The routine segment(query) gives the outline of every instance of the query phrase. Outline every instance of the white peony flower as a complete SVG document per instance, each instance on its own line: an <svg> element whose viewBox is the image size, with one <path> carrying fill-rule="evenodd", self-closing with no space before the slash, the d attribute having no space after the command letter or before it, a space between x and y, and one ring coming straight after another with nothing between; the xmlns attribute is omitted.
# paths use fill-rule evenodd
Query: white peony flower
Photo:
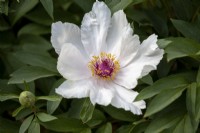
<svg viewBox="0 0 200 133"><path fill-rule="evenodd" d="M126 16L122 10L115 12L112 17L109 9L104 2L95 1L91 11L85 14L82 23L81 28L71 23L65 23L57 22L52 24L52 31L51 42L57 53L59 55L57 64L57 68L61 75L67 80L56 89L56 93L60 94L65 98L80 98L89 97L93 105L98 104L106 106L110 104L118 108L122 108L136 114L142 114L141 109L144 109L146 106L144 101L140 101L134 102L134 100L138 94L138 93L132 90L137 84L138 79L146 75L151 71L156 69L156 67L162 58L164 53L163 50L159 49L156 43L158 37L154 34L150 36L140 44L139 38L137 35L133 35L133 31L126 18Z"/></svg>

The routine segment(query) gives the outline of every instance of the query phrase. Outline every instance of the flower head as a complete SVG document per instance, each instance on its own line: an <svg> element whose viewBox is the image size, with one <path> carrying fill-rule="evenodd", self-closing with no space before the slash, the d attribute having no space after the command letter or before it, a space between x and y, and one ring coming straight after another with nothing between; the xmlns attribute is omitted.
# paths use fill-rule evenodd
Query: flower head
<svg viewBox="0 0 200 133"><path fill-rule="evenodd" d="M151 71L156 69L156 67L162 58L164 53L163 50L159 49L157 43L157 36L154 34L150 36L140 44L139 38L137 35L133 35L133 31L128 22L126 16L122 10L115 12L112 17L109 9L104 2L95 1L91 11L85 14L82 23L81 28L71 23L65 23L57 22L52 24L52 31L51 42L57 53L59 55L58 60L57 68L61 75L67 80L56 89L56 92L66 98L77 98L90 97L90 99L93 104L108 105L110 104L116 107L131 111L135 114L142 114L141 109L144 109L146 106L144 101L140 101L134 102L134 100L138 94L137 92L132 90L137 84L138 79L146 75Z"/></svg>

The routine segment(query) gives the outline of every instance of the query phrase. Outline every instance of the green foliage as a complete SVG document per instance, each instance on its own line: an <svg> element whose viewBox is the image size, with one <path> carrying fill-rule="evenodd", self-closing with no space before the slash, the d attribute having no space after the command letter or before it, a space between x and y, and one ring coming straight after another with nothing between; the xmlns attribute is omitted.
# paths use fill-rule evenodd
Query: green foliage
<svg viewBox="0 0 200 133"><path fill-rule="evenodd" d="M89 122L87 121L91 120L95 106L90 102L89 98L87 98L84 102L80 113L80 117L83 122L84 123Z"/></svg>
<svg viewBox="0 0 200 133"><path fill-rule="evenodd" d="M20 125L19 133L24 133L29 127L32 121L34 116L32 115L30 116L24 120L21 126Z"/></svg>
<svg viewBox="0 0 200 133"><path fill-rule="evenodd" d="M33 66L26 66L24 67L23 67L15 71L15 72L11 74L12 78L10 79L8 83L10 84L23 83L23 81L30 82L36 79L42 78L43 77L47 77L56 75L57 74L41 67Z"/></svg>
<svg viewBox="0 0 200 133"><path fill-rule="evenodd" d="M158 44L160 48L164 49L165 55L155 71L140 79L137 86L134 90L140 92L135 100L145 100L148 105L141 116L137 116L127 111L110 106L101 106L97 105L93 106L88 98L80 99L65 99L55 93L55 89L65 80L58 72L56 67L57 59L57 55L53 49L50 40L52 23L58 21L74 23L80 26L82 18L85 13L90 11L95 0L0 0L0 133L38 133L43 132L48 133L61 132L84 133L146 133L196 133L200 132L200 128L199 124L200 120L200 0L104 0L111 10L112 14L116 11L123 9L136 34L140 36L141 41L145 39L149 35L154 33L158 35ZM34 104L28 107L20 106L19 99L19 94L24 91L30 91L36 96Z"/></svg>

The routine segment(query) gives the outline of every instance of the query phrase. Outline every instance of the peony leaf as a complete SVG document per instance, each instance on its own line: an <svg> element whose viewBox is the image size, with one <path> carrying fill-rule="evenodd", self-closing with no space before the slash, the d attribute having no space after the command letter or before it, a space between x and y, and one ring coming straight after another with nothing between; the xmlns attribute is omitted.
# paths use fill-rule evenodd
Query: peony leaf
<svg viewBox="0 0 200 133"><path fill-rule="evenodd" d="M31 123L30 127L28 129L28 133L40 133L40 124L38 122L37 118L34 118L34 119Z"/></svg>
<svg viewBox="0 0 200 133"><path fill-rule="evenodd" d="M18 113L26 107L23 106L21 106L15 110L12 114L13 117L17 116Z"/></svg>
<svg viewBox="0 0 200 133"><path fill-rule="evenodd" d="M40 121L45 122L51 121L57 119L56 117L42 112L38 113L37 112L37 116Z"/></svg>
<svg viewBox="0 0 200 133"><path fill-rule="evenodd" d="M145 133L159 133L166 129L167 129L175 125L183 118L184 114L179 112L180 111L173 111L173 113L170 113L168 112L164 114L158 116L154 119L152 121L149 125L145 131Z"/></svg>
<svg viewBox="0 0 200 133"><path fill-rule="evenodd" d="M33 119L34 115L32 115L30 116L24 120L20 127L19 133L25 133L26 131L29 127Z"/></svg>
<svg viewBox="0 0 200 133"><path fill-rule="evenodd" d="M167 60L169 61L177 58L186 57L191 57L195 59L200 60L197 56L198 55L196 55L199 50L200 52L200 44L197 42L193 40L187 38L175 37L177 38L172 38L169 40L173 41L169 44L167 46L165 49L165 51L167 54Z"/></svg>
<svg viewBox="0 0 200 133"><path fill-rule="evenodd" d="M131 4L133 5L136 4L143 2L145 0L106 0L106 2L109 7L113 13L119 10L125 9L125 8Z"/></svg>
<svg viewBox="0 0 200 133"><path fill-rule="evenodd" d="M57 74L56 64L56 60L54 58L47 56L38 54L37 52L37 54L31 53L27 51L28 52L22 51L16 51L18 52L14 52L12 55L14 56L20 61L24 63L32 66L36 66L47 69L53 72L56 72Z"/></svg>
<svg viewBox="0 0 200 133"><path fill-rule="evenodd" d="M28 24L21 28L18 33L18 36L20 36L24 34L31 34L38 35L49 34L50 32L50 31L49 27L33 23L29 23L31 24Z"/></svg>
<svg viewBox="0 0 200 133"><path fill-rule="evenodd" d="M178 20L172 19L171 20L176 29L181 32L184 36L195 40L199 42L200 42L200 35L199 37L200 33L200 24L198 23L190 23L182 20Z"/></svg>
<svg viewBox="0 0 200 133"><path fill-rule="evenodd" d="M184 86L180 87L168 90L163 91L154 98L152 100L148 106L145 114L144 117L151 116L151 115L156 113L164 108L170 104L174 101L179 97L180 97L182 93L186 88L188 86Z"/></svg>
<svg viewBox="0 0 200 133"><path fill-rule="evenodd" d="M83 105L80 113L80 117L83 122L84 123L88 122L92 117L93 116L93 112L95 108L95 106L91 103L89 98L86 98Z"/></svg>
<svg viewBox="0 0 200 133"><path fill-rule="evenodd" d="M19 96L15 94L0 94L0 101L5 101L11 99L19 98Z"/></svg>
<svg viewBox="0 0 200 133"><path fill-rule="evenodd" d="M57 74L56 73L40 67L34 66L24 66L26 67L22 67L11 74L11 77L8 83L11 84L23 83L25 80L27 83L35 80L40 78L53 76Z"/></svg>
<svg viewBox="0 0 200 133"><path fill-rule="evenodd" d="M50 96L40 96L36 97L37 102L39 100L55 101L59 101L61 98L61 96L56 95L52 95Z"/></svg>
<svg viewBox="0 0 200 133"><path fill-rule="evenodd" d="M136 120L137 118L137 116L135 116L130 112L126 111L122 109L118 109L112 106L108 106L106 107L102 107L106 113L107 113L112 117L118 120L132 122Z"/></svg>
<svg viewBox="0 0 200 133"><path fill-rule="evenodd" d="M13 26L22 16L23 18L23 14L24 15L38 4L38 0L20 0L20 3L16 3L16 10L15 14L14 14L11 22Z"/></svg>
<svg viewBox="0 0 200 133"><path fill-rule="evenodd" d="M96 132L97 133L112 133L112 127L111 122L110 124L109 122L105 124L99 128Z"/></svg>
<svg viewBox="0 0 200 133"><path fill-rule="evenodd" d="M175 88L183 86L187 86L191 81L189 80L195 80L194 77L195 79L195 74L190 72L186 73L183 73L172 75L169 76L161 79L157 81L151 86L147 87L140 92L136 99L137 101L140 100L147 99L152 97L164 90L171 90Z"/></svg>
<svg viewBox="0 0 200 133"><path fill-rule="evenodd" d="M45 128L53 131L60 132L79 132L83 130L88 128L88 126L84 125L80 120L71 118L58 118L58 119L51 121L43 123L41 123Z"/></svg>
<svg viewBox="0 0 200 133"><path fill-rule="evenodd" d="M186 114L182 119L175 127L173 133L194 133L194 130L192 126L191 120L188 114Z"/></svg>
<svg viewBox="0 0 200 133"><path fill-rule="evenodd" d="M40 1L45 9L46 11L52 19L54 19L53 14L53 0L40 0Z"/></svg>

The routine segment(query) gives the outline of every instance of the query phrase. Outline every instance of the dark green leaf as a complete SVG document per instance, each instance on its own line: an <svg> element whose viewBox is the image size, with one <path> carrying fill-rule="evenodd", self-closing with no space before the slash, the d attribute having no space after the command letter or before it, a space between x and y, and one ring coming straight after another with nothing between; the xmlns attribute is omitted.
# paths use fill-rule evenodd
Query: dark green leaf
<svg viewBox="0 0 200 133"><path fill-rule="evenodd" d="M88 125L91 127L95 127L100 124L106 120L106 116L105 118L104 113L96 109L95 109L93 113L93 115L91 120L87 122L87 126Z"/></svg>
<svg viewBox="0 0 200 133"><path fill-rule="evenodd" d="M148 121L144 121L140 123L136 125L135 125L131 131L131 133L141 133L145 132L145 131L147 128L150 122Z"/></svg>
<svg viewBox="0 0 200 133"><path fill-rule="evenodd" d="M147 75L142 78L140 80L145 83L149 85L152 85L153 84L153 80L151 76L149 75Z"/></svg>
<svg viewBox="0 0 200 133"><path fill-rule="evenodd" d="M172 0L174 1L170 1L172 2L172 6L175 14L177 17L178 18L182 19L183 20L190 20L192 17L194 13L194 8L192 2L193 1L187 0Z"/></svg>
<svg viewBox="0 0 200 133"><path fill-rule="evenodd" d="M179 123L178 123L174 129L173 133L194 133L194 132L190 119L189 115L186 114Z"/></svg>
<svg viewBox="0 0 200 133"><path fill-rule="evenodd" d="M185 38L178 37L174 38L168 39L172 41L172 43L168 44L168 45L165 49L166 54L167 52L167 60L169 61L173 59L184 57L191 57L195 59L197 59L196 54L199 50L200 52L200 44L193 40Z"/></svg>
<svg viewBox="0 0 200 133"><path fill-rule="evenodd" d="M20 36L24 34L28 34L41 35L50 33L50 31L49 27L44 26L37 24L33 23L29 23L31 24L28 24L21 28L18 33L18 36Z"/></svg>
<svg viewBox="0 0 200 133"><path fill-rule="evenodd" d="M15 120L19 120L23 119L33 113L31 109L29 108L25 108L19 112L15 118L17 119Z"/></svg>
<svg viewBox="0 0 200 133"><path fill-rule="evenodd" d="M47 12L52 19L54 18L53 15L53 1L51 0L40 0L40 1Z"/></svg>
<svg viewBox="0 0 200 133"><path fill-rule="evenodd" d="M197 77L196 79L197 83L200 83L200 68L199 66Z"/></svg>
<svg viewBox="0 0 200 133"><path fill-rule="evenodd" d="M62 132L79 132L83 130L88 128L87 126L83 124L80 120L69 118L59 118L55 120L49 122L41 123L45 128L53 131Z"/></svg>
<svg viewBox="0 0 200 133"><path fill-rule="evenodd" d="M160 48L164 49L165 48L171 43L172 43L173 40L169 40L171 39L169 38L165 39L158 39L157 43L159 47Z"/></svg>
<svg viewBox="0 0 200 133"><path fill-rule="evenodd" d="M2 13L6 15L8 15L8 4L9 4L8 0L4 1L0 1L0 13Z"/></svg>
<svg viewBox="0 0 200 133"><path fill-rule="evenodd" d="M193 39L199 42L200 42L200 35L199 37L200 31L200 24L196 23L189 23L185 21L181 20L179 20L171 19L172 22L176 29L182 33L185 37Z"/></svg>
<svg viewBox="0 0 200 133"><path fill-rule="evenodd" d="M90 128L88 128L81 131L76 133L92 133L92 132Z"/></svg>
<svg viewBox="0 0 200 133"><path fill-rule="evenodd" d="M163 59L162 59L157 67L157 73L159 78L166 77L170 71L171 67L175 64L173 64L174 62L173 61L169 62L167 62L167 60L164 56Z"/></svg>
<svg viewBox="0 0 200 133"><path fill-rule="evenodd" d="M13 16L12 21L12 25L14 25L22 16L23 18L23 14L24 15L33 8L37 5L38 1L39 0L20 0L20 3L16 4L17 6L16 11Z"/></svg>
<svg viewBox="0 0 200 133"><path fill-rule="evenodd" d="M168 90L163 91L154 98L150 103L147 108L146 112L144 116L145 117L149 116L161 110L177 99L177 98L181 96L182 92L186 89L186 86L182 86L184 87L180 87Z"/></svg>
<svg viewBox="0 0 200 133"><path fill-rule="evenodd" d="M175 125L176 125L176 123L180 121L183 116L183 114L179 112L175 111L172 112L174 113L169 113L169 112L162 115L158 116L154 119L152 121L147 128L145 132L146 133L159 133L163 131L165 129L167 129Z"/></svg>
<svg viewBox="0 0 200 133"><path fill-rule="evenodd" d="M11 99L19 98L19 96L15 94L1 94L0 92L0 101L5 101Z"/></svg>
<svg viewBox="0 0 200 133"><path fill-rule="evenodd" d="M167 36L168 34L167 17L166 19L165 12L160 9L158 10L153 9L155 10L145 10L145 13L148 18L148 19L151 23L160 36Z"/></svg>
<svg viewBox="0 0 200 133"><path fill-rule="evenodd" d="M119 120L132 122L136 120L137 117L135 116L130 112L126 111L122 109L118 109L112 106L105 106L107 107L102 107L106 113L107 113L114 118Z"/></svg>
<svg viewBox="0 0 200 133"><path fill-rule="evenodd" d="M198 116L198 112L195 111L198 111L197 106L199 97L198 99L198 88L196 82L195 82L191 84L187 90L186 97L186 104L188 112L189 118L190 116L190 121L192 125L193 130L194 130L195 132L198 127L199 123Z"/></svg>
<svg viewBox="0 0 200 133"><path fill-rule="evenodd" d="M19 94L21 91L21 89L20 89L14 85L8 85L8 80L6 79L0 79L0 95L7 94Z"/></svg>
<svg viewBox="0 0 200 133"><path fill-rule="evenodd" d="M46 40L42 37L35 35L23 35L21 36L20 37L20 44L22 44L22 47L23 51L26 51L30 53L44 55L49 56L49 52L47 55L47 50L50 50L52 47L52 45ZM40 47L40 49L37 48Z"/></svg>
<svg viewBox="0 0 200 133"><path fill-rule="evenodd" d="M29 65L41 67L49 70L53 72L57 72L56 65L56 60L53 58L48 56L36 54L31 53L22 51L18 51L14 53L13 52L13 56L14 56L19 60L24 63Z"/></svg>
<svg viewBox="0 0 200 133"><path fill-rule="evenodd" d="M45 113L40 112L42 113L37 113L37 116L40 121L45 122L51 121L57 119L56 117Z"/></svg>
<svg viewBox="0 0 200 133"><path fill-rule="evenodd" d="M48 77L56 75L57 74L53 72L43 68L34 66L27 66L23 67L19 69L10 75L13 77L10 79L8 83L11 84L23 83L24 81L29 82L30 82L37 79L45 77Z"/></svg>
<svg viewBox="0 0 200 133"><path fill-rule="evenodd" d="M28 129L28 133L40 133L40 125L37 120L36 117L32 122L29 128Z"/></svg>
<svg viewBox="0 0 200 133"><path fill-rule="evenodd" d="M20 127L19 133L25 133L26 129L27 130L31 123L33 119L34 115L33 115L29 116L29 117L25 119Z"/></svg>
<svg viewBox="0 0 200 133"><path fill-rule="evenodd" d="M187 90L186 99L186 103L188 112L192 119L193 118L194 119L196 112L195 113L196 109L195 111L196 107L196 93L197 89L196 91L197 87L197 84L196 83L192 83L188 88Z"/></svg>
<svg viewBox="0 0 200 133"><path fill-rule="evenodd" d="M171 90L175 88L182 87L180 86L185 86L190 83L190 80L194 80L192 79L196 76L195 75L194 73L187 72L189 73L182 73L174 75L169 76L161 79L157 81L151 86L147 87L140 92L136 99L136 100L140 100L147 99L154 96L164 90Z"/></svg>
<svg viewBox="0 0 200 133"><path fill-rule="evenodd" d="M196 111L195 109L196 115L195 120L198 121L200 120L200 82L197 83L196 96Z"/></svg>
<svg viewBox="0 0 200 133"><path fill-rule="evenodd" d="M131 133L132 129L136 126L134 125L125 125L121 126L121 127L117 129L116 133Z"/></svg>
<svg viewBox="0 0 200 133"><path fill-rule="evenodd" d="M30 12L25 15L26 18L36 23L44 25L49 26L53 23L53 20L51 18L42 6L43 5L38 4L40 5L37 6ZM38 15L39 14L41 15Z"/></svg>
<svg viewBox="0 0 200 133"><path fill-rule="evenodd" d="M185 119L182 119L175 127L173 133L184 133L184 128L183 128L185 123ZM185 118L184 116L183 118Z"/></svg>
<svg viewBox="0 0 200 133"><path fill-rule="evenodd" d="M1 127L0 125L1 129L0 127L0 133L19 133L19 127L20 125L14 121L11 121L11 120L0 117L0 123Z"/></svg>
<svg viewBox="0 0 200 133"><path fill-rule="evenodd" d="M112 133L112 127L111 123L106 123L106 124L100 127L96 132L97 133Z"/></svg>
<svg viewBox="0 0 200 133"><path fill-rule="evenodd" d="M18 113L26 107L23 106L21 106L15 110L12 114L13 117L17 116Z"/></svg>
<svg viewBox="0 0 200 133"><path fill-rule="evenodd" d="M56 95L53 95L49 96L37 96L36 99L37 101L40 100L55 101L59 101L61 97L61 96Z"/></svg>
<svg viewBox="0 0 200 133"><path fill-rule="evenodd" d="M0 31L4 31L10 29L10 26L9 23L3 18L4 17L0 15Z"/></svg>
<svg viewBox="0 0 200 133"><path fill-rule="evenodd" d="M111 10L112 12L113 13L119 10L125 9L127 6L137 4L142 2L145 0L107 0L106 2Z"/></svg>
<svg viewBox="0 0 200 133"><path fill-rule="evenodd" d="M88 122L92 117L93 116L93 112L95 108L95 106L91 103L89 98L86 98L83 105L80 113L80 117L83 122L84 123Z"/></svg>
<svg viewBox="0 0 200 133"><path fill-rule="evenodd" d="M61 98L57 101L47 101L47 110L48 114L52 114L58 107L59 106L62 99L62 97L59 97ZM65 80L66 79L61 79L56 82L55 83L52 88L52 90L51 90L49 95L57 95L55 92L55 88L56 88L61 85L61 82L62 84Z"/></svg>
<svg viewBox="0 0 200 133"><path fill-rule="evenodd" d="M67 113L67 117L71 118L80 119L80 114L82 107L84 103L84 100L86 99L73 99L70 105L70 107Z"/></svg>
<svg viewBox="0 0 200 133"><path fill-rule="evenodd" d="M91 11L93 3L96 1L92 0L88 0L86 1L78 0L73 0L76 4L80 6L85 12L87 12Z"/></svg>

